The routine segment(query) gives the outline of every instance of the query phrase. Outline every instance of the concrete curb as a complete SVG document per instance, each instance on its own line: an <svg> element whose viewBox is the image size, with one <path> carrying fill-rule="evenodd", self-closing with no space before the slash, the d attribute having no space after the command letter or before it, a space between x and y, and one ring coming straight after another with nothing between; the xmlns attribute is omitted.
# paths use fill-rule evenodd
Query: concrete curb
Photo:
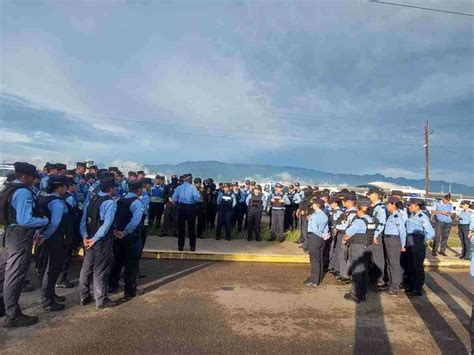
<svg viewBox="0 0 474 355"><path fill-rule="evenodd" d="M286 263L309 264L309 259L308 255L288 255L266 254L234 253L222 253L200 252L195 252L185 251L181 252L177 251L167 251L146 249L143 253L143 258L154 259L194 260L226 261L243 262L281 263ZM428 268L443 268L469 270L470 266L470 262L466 260L437 260L425 259L424 265Z"/></svg>

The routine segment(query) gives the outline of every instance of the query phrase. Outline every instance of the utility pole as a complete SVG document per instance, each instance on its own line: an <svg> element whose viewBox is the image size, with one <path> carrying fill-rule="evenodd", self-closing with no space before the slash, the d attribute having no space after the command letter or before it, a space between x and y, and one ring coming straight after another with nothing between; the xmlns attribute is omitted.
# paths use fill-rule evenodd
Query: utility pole
<svg viewBox="0 0 474 355"><path fill-rule="evenodd" d="M425 143L424 141L425 153L425 199L428 198L429 192L429 133L430 135L429 130L428 119L425 124L424 137Z"/></svg>

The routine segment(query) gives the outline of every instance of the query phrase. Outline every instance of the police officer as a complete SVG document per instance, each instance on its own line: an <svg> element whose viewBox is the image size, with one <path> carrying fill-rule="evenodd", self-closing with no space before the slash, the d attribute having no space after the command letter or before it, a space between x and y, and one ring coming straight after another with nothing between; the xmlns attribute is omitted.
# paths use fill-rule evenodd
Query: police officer
<svg viewBox="0 0 474 355"><path fill-rule="evenodd" d="M56 164L46 163L45 168L47 174L45 174L41 180L40 185L40 190L43 191L47 189L49 177L51 176L55 176L59 174L59 170L58 168L59 164Z"/></svg>
<svg viewBox="0 0 474 355"><path fill-rule="evenodd" d="M216 189L216 186L213 179L212 178L208 178L206 184L206 193L208 197L207 212L207 224L208 228L214 228L215 226L216 217L217 213L217 199L218 193Z"/></svg>
<svg viewBox="0 0 474 355"><path fill-rule="evenodd" d="M201 201L201 197L196 187L192 183L192 174L187 174L183 177L184 179L183 184L177 187L173 194L172 199L177 208L178 224L178 250L183 252L185 243L185 229L187 224L191 252L196 250L196 209L195 204Z"/></svg>
<svg viewBox="0 0 474 355"><path fill-rule="evenodd" d="M386 254L386 261L389 284L385 291L385 294L390 295L397 295L399 290L402 279L402 271L400 263L401 253L405 252L406 236L406 221L399 211L398 206L399 200L395 197L390 197L387 201L387 209L389 213L386 223L384 233L384 243Z"/></svg>
<svg viewBox="0 0 474 355"><path fill-rule="evenodd" d="M271 219L271 236L269 241L273 241L277 238L280 243L284 242L285 238L284 233L284 225L285 207L290 205L290 201L288 198L287 194L283 192L283 183L275 183L275 192L270 196L270 200L272 208Z"/></svg>
<svg viewBox="0 0 474 355"><path fill-rule="evenodd" d="M328 272L334 273L337 261L338 263L336 252L336 238L337 234L336 225L342 213L341 207L341 203L340 199L334 196L329 200L330 207L329 218L330 238L325 242L329 242L329 257Z"/></svg>
<svg viewBox="0 0 474 355"><path fill-rule="evenodd" d="M161 219L164 211L165 201L165 190L164 177L156 174L154 183L151 189L150 201L149 212L149 227L151 231L155 226L159 230L161 223Z"/></svg>
<svg viewBox="0 0 474 355"><path fill-rule="evenodd" d="M245 223L244 227L247 228L247 207L246 200L250 193L250 181L246 179L244 187L241 188L240 191L239 199L237 201L237 230L241 233L244 222L244 218L245 219Z"/></svg>
<svg viewBox="0 0 474 355"><path fill-rule="evenodd" d="M408 208L411 215L409 217L406 223L406 230L407 234L406 249L408 260L406 274L407 272L407 284L404 292L410 296L421 296L425 278L423 263L426 255L426 249L425 242L433 239L435 234L435 233L428 217L421 210L423 203L422 199L413 198L408 201Z"/></svg>
<svg viewBox="0 0 474 355"><path fill-rule="evenodd" d="M339 219L336 223L337 236L336 237L336 253L338 261L335 266L337 267L335 270L337 279L343 282L350 282L349 272L350 268L350 264L347 253L346 246L343 241L346 231L351 225L353 221L357 216L357 212L355 205L357 199L356 195L351 193L347 193L344 197L343 204L344 202L345 211L341 215Z"/></svg>
<svg viewBox="0 0 474 355"><path fill-rule="evenodd" d="M327 215L323 211L324 205L324 201L318 198L312 201L312 207L314 211L311 215L307 217L308 221L308 232L307 237L308 243L308 249L311 266L311 276L305 281L305 285L310 286L318 286L322 280L323 276L323 255L325 242L330 236L329 234L328 219Z"/></svg>
<svg viewBox="0 0 474 355"><path fill-rule="evenodd" d="M23 314L18 303L25 280L26 275L30 265L33 242L36 229L46 226L50 221L46 218L39 218L40 214L37 208L36 198L30 189L36 173L36 166L27 163L17 162L14 165L16 178L2 193L0 218L5 227L4 240L4 246L0 260L0 316L6 315L4 327L8 328L28 326L37 323L38 317Z"/></svg>
<svg viewBox="0 0 474 355"><path fill-rule="evenodd" d="M164 192L165 202L166 200L163 221L163 227L160 232L160 236L177 236L177 224L176 207L173 202L172 195L173 197L174 192L178 186L178 177L174 173L171 177L171 182L165 187Z"/></svg>
<svg viewBox="0 0 474 355"><path fill-rule="evenodd" d="M136 180L129 183L128 187L129 191L117 201L117 211L115 215L113 250L114 257L109 279L109 292L114 292L118 289L120 276L123 268L124 286L124 298L129 299L135 297L137 292L136 287L139 268L139 263L140 257L143 247L140 232L140 225L146 208L140 197L142 193L142 180Z"/></svg>
<svg viewBox="0 0 474 355"><path fill-rule="evenodd" d="M64 231L64 261L61 273L58 279L57 288L70 288L74 287L74 284L68 280L68 274L72 257L73 251L76 245L79 235L78 230L78 226L80 222L80 211L78 207L79 202L75 193L76 189L76 181L71 178L67 179L67 189L63 197L66 208L66 212L63 218L62 224Z"/></svg>
<svg viewBox="0 0 474 355"><path fill-rule="evenodd" d="M374 235L374 240L370 247L368 248L371 256L371 261L375 268L375 274L377 286L381 288L385 286L384 278L385 274L385 261L383 241L383 236L387 215L386 206L381 201L382 192L378 189L370 189L368 192L368 196L372 204L369 210L369 214L374 218L377 225Z"/></svg>
<svg viewBox="0 0 474 355"><path fill-rule="evenodd" d="M454 214L454 208L450 202L451 198L451 194L448 194L443 197L442 201L438 202L435 206L435 208L432 213L435 217L436 221L435 228L436 231L435 236L433 243L432 255L436 257L439 246L439 254L445 256L446 256L445 252L452 224L452 217Z"/></svg>
<svg viewBox="0 0 474 355"><path fill-rule="evenodd" d="M232 190L236 200L236 204L234 207L234 211L232 219L232 227L236 227L240 213L240 209L241 207L239 203L239 202L241 198L241 192L240 187L238 182L234 182L232 186Z"/></svg>
<svg viewBox="0 0 474 355"><path fill-rule="evenodd" d="M215 240L220 240L222 227L225 227L226 240L231 241L232 218L233 220L234 207L236 206L237 202L235 195L231 189L231 183L224 183L223 186L222 191L219 192L217 199L218 212L217 219L216 236Z"/></svg>
<svg viewBox="0 0 474 355"><path fill-rule="evenodd" d="M87 199L89 191L93 189L93 185L94 185L96 181L96 177L95 173L86 173L85 178L85 183L82 187L82 194L78 194L81 198L80 202L84 203Z"/></svg>
<svg viewBox="0 0 474 355"><path fill-rule="evenodd" d="M299 243L301 248L306 249L307 225L307 221L306 217L310 215L311 203L311 198L313 191L312 187L308 187L301 191L301 195L303 196L302 202L301 202L297 211L296 216L298 218L300 227L300 236L297 243Z"/></svg>
<svg viewBox="0 0 474 355"><path fill-rule="evenodd" d="M351 292L344 295L344 299L358 303L362 301L366 301L366 297L368 285L368 264L370 256L368 254L367 248L373 243L375 226L372 217L367 214L367 210L371 205L371 201L365 197L360 197L357 202L357 216L345 231L343 239L343 243L348 245L348 250L352 276L352 283Z"/></svg>
<svg viewBox="0 0 474 355"><path fill-rule="evenodd" d="M206 208L207 208L206 204L208 199L206 195L206 191L202 183L202 178L195 178L194 183L200 195L200 202L196 202L196 207L197 229L197 238L204 239L204 232L206 228Z"/></svg>
<svg viewBox="0 0 474 355"><path fill-rule="evenodd" d="M470 201L466 200L462 200L460 204L462 210L459 216L458 229L458 233L462 248L461 254L459 258L467 260L470 260L471 256L471 243L469 235L470 229L469 227L474 219L474 215L470 208Z"/></svg>
<svg viewBox="0 0 474 355"><path fill-rule="evenodd" d="M65 300L65 298L56 296L55 291L55 286L63 266L65 257L64 234L64 229L63 216L68 212L63 198L67 188L67 177L58 175L60 176L50 176L46 192L38 197L38 204L42 214L47 217L50 221L43 233L42 237L37 239L36 243L39 255L41 261L38 267L39 274L42 285L41 290L41 304L43 309L49 311L59 311L64 309L66 305L56 302Z"/></svg>
<svg viewBox="0 0 474 355"><path fill-rule="evenodd" d="M107 285L113 252L112 253L113 224L117 206L116 202L111 198L114 194L115 182L112 177L105 177L100 180L100 191L89 199L84 205L80 228L81 235L83 239L85 253L79 279L80 299L81 305L86 305L93 301L90 291L90 280L93 275L94 289L94 296L97 308L107 308L114 307L115 303L107 297Z"/></svg>
<svg viewBox="0 0 474 355"><path fill-rule="evenodd" d="M398 211L405 221L408 219L408 213L403 201L403 192L398 190L392 190L391 195L391 197L394 197L398 199L397 206Z"/></svg>
<svg viewBox="0 0 474 355"><path fill-rule="evenodd" d="M247 229L247 240L251 242L254 232L256 241L261 242L261 226L262 212L265 207L265 198L262 192L262 187L258 184L248 195L246 199L247 211L247 218L248 222Z"/></svg>

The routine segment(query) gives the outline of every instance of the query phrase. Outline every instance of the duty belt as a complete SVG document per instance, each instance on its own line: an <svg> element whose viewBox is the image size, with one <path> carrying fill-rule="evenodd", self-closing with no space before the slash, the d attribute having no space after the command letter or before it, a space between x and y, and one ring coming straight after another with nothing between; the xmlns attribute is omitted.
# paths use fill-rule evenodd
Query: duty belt
<svg viewBox="0 0 474 355"><path fill-rule="evenodd" d="M160 203L164 203L165 202L164 198L160 197L152 196L150 198L150 202Z"/></svg>

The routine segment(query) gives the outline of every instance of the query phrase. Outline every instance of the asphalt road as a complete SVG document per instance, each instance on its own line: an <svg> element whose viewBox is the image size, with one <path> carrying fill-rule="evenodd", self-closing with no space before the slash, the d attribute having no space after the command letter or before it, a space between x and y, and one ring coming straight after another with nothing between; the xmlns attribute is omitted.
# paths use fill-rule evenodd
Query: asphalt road
<svg viewBox="0 0 474 355"><path fill-rule="evenodd" d="M464 354L470 349L469 325L471 313L471 297L474 287L466 273L427 273L427 297L411 300L403 295L395 297L380 296L377 292L370 292L367 302L357 305L344 300L343 295L349 287L341 285L328 274L321 287L310 290L301 283L308 275L309 265L304 265L158 260L144 260L141 268L148 276L141 280L142 296L111 309L98 311L94 306L80 307L77 289L58 290L58 294L67 296L67 308L64 312L46 314L38 308L38 291L23 295L21 300L25 313L40 315L40 323L28 328L12 330L0 329L0 353L42 354L91 353L101 354L134 353L262 353L297 354L301 353L354 354L368 353L387 354L393 353ZM120 292L112 297L120 299ZM75 259L76 270L80 260Z"/></svg>

